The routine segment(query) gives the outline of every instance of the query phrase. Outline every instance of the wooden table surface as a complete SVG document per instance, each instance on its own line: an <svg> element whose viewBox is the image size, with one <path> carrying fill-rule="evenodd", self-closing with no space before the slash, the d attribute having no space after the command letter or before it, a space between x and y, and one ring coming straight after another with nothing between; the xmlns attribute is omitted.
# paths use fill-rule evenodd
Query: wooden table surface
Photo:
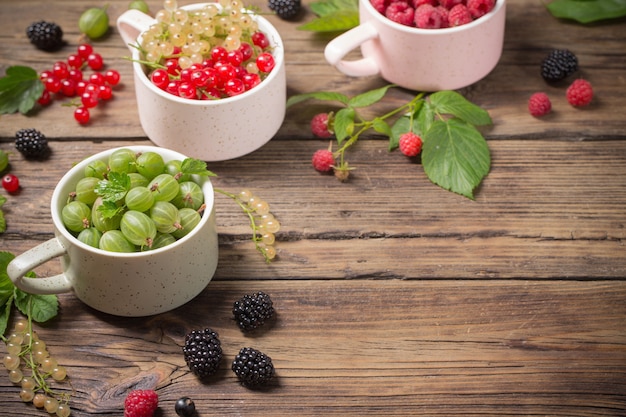
<svg viewBox="0 0 626 417"><path fill-rule="evenodd" d="M35 329L69 373L72 416L122 416L124 398L131 389L156 389L160 397L159 417L175 417L173 403L184 394L194 398L200 416L447 416L451 415L626 416L626 24L623 19L585 26L553 18L537 0L508 0L506 34L501 62L487 78L459 92L489 112L495 124L484 132L492 154L492 167L473 201L430 184L421 167L396 151L389 154L384 138L368 133L347 155L355 170L347 184L311 169L311 154L329 142L312 136L308 125L312 115L330 108L316 101L288 109L283 127L269 143L250 155L234 160L210 164L216 186L235 192L247 188L268 201L283 227L277 236L278 258L267 266L253 247L246 219L230 199L217 195L217 219L220 245L219 266L213 280L199 297L174 311L147 318L118 318L94 311L69 294L61 294L59 316ZM22 189L2 206L8 226L0 237L1 249L18 254L54 236L48 204L55 184L74 163L103 149L134 144L150 144L139 123L127 50L113 25L110 36L94 44L109 66L122 72L122 83L112 102L97 110L89 126L80 126L72 119L72 110L58 103L27 116L17 114L0 116L0 148L11 153L10 171L20 177ZM83 10L100 2L24 0L4 1L0 5L0 68L25 64L41 71L64 58L80 43L77 21ZM335 90L351 96L387 84L378 77L347 78L326 63L322 51L331 36L297 30L298 25L314 17L305 0L306 13L295 23L269 16L285 41L288 94ZM595 97L589 108L575 109L566 102L563 85L548 86L539 75L539 64L549 50L568 47L578 55L581 75L594 85ZM185 334L192 329L210 327L219 333L225 356L218 374L203 384L187 370L181 351ZM255 392L238 384L229 364L242 346L252 346L272 356L278 376L269 389ZM254 290L271 294L278 315L271 325L253 335L243 335L231 318L232 301ZM61 24L69 45L57 53L36 51L25 38L25 27L41 18ZM27 161L14 148L14 133L21 128L36 128L47 134L53 153L46 161ZM0 371L0 415L14 417L47 415L19 399L19 389ZM526 111L529 95L544 90L553 98L553 114L539 120ZM381 114L409 100L415 94L396 88L367 114ZM112 21L127 8L127 0L107 0ZM36 269L43 276L61 272L55 260ZM154 13L162 3L147 1ZM267 11L264 1L253 3Z"/></svg>

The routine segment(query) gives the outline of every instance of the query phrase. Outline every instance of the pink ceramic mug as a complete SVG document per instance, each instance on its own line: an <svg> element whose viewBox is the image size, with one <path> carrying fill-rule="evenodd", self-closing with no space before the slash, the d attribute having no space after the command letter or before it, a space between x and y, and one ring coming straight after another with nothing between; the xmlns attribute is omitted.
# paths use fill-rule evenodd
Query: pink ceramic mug
<svg viewBox="0 0 626 417"><path fill-rule="evenodd" d="M467 24L451 28L437 29L422 29L403 25L392 21L377 11L368 0L359 0L360 24L329 42L325 49L326 60L344 74L357 77L379 75L386 80L405 88L418 91L434 91L459 89L471 85L488 75L498 63L502 53L504 36L506 0L497 0L494 8L487 14ZM363 58L351 61L343 60L345 56L360 46Z"/></svg>

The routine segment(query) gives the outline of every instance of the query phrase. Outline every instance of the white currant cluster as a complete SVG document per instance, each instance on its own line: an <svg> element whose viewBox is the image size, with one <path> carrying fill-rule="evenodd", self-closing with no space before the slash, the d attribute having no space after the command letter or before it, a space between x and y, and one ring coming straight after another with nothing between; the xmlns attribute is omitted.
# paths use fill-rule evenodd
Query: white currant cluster
<svg viewBox="0 0 626 417"><path fill-rule="evenodd" d="M5 340L7 353L4 357L3 364L9 372L9 380L16 385L21 386L20 395L21 400L25 402L32 402L35 407L43 409L50 414L59 417L67 417L72 413L69 404L69 394L54 391L50 384L51 380L57 382L67 381L67 373L65 367L59 365L56 359L51 356L44 341L40 340L37 334L32 328L32 323L26 319L21 319L16 322L12 333Z"/></svg>

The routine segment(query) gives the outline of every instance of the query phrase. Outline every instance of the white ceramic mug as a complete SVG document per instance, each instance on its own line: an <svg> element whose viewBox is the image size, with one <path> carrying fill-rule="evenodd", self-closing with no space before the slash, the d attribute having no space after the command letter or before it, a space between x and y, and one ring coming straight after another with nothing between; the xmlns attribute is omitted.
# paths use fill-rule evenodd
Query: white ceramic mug
<svg viewBox="0 0 626 417"><path fill-rule="evenodd" d="M110 149L83 160L66 173L55 188L51 201L51 212L55 233L55 237L19 255L11 261L7 268L8 275L17 287L32 294L57 294L71 291L86 304L102 312L120 316L136 317L152 315L168 311L182 305L197 296L211 281L218 263L218 235L216 229L213 186L208 178L199 178L205 199L206 209L199 224L186 236L167 246L150 251L131 253L115 253L92 247L80 241L69 232L64 225L61 216L62 209L78 181L83 178L85 167L96 159L107 161L108 157L116 149ZM63 273L54 276L38 278L28 278L23 276L38 266L60 256ZM162 155L165 161L174 160L183 160L186 156L170 150L149 146L127 146L135 152L155 151Z"/></svg>
<svg viewBox="0 0 626 417"><path fill-rule="evenodd" d="M236 96L215 100L193 100L181 98L168 93L155 86L148 78L143 65L138 62L141 58L138 49L131 46L141 42L142 33L157 22L153 18L137 10L128 10L117 19L117 26L122 38L132 52L134 80L138 110L141 125L149 139L157 145L180 152L191 157L207 161L220 161L234 159L255 151L268 142L276 133L284 121L286 106L286 78L284 58L284 47L278 32L272 24L261 16L254 16L260 29L268 36L275 61L275 66L268 76L258 85L248 91ZM194 10L201 8L207 4L193 4L180 9Z"/></svg>
<svg viewBox="0 0 626 417"><path fill-rule="evenodd" d="M497 0L494 8L487 14L467 24L451 28L435 29L422 29L403 25L390 20L375 9L369 0L359 0L359 25L330 41L325 48L325 59L346 75L357 77L379 75L389 82L411 90L430 92L444 90L453 90L469 86L488 75L498 63L502 53L504 36L506 0ZM363 58L350 61L343 59L347 54L360 47Z"/></svg>

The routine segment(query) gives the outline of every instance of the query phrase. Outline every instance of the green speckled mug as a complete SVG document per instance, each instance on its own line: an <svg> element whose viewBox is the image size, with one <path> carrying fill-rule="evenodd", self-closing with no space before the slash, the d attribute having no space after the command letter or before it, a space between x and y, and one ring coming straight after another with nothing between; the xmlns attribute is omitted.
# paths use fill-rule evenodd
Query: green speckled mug
<svg viewBox="0 0 626 417"><path fill-rule="evenodd" d="M55 237L17 256L7 267L8 275L15 285L22 290L34 294L56 294L73 291L80 300L97 310L117 316L138 317L152 315L169 311L186 303L198 295L211 281L218 263L218 235L216 229L213 186L208 178L197 179L203 191L206 208L199 224L186 236L167 246L152 251L129 253L115 253L92 247L81 242L70 233L63 224L61 213L69 194L84 175L84 168L95 160L107 161L109 156L117 149L110 149L83 160L66 173L55 188L51 201L51 214L55 229ZM51 277L31 278L23 276L36 267L57 257L61 259L62 273ZM136 153L151 151L161 154L166 162L172 160L182 160L187 157L172 150L149 146L127 146Z"/></svg>

